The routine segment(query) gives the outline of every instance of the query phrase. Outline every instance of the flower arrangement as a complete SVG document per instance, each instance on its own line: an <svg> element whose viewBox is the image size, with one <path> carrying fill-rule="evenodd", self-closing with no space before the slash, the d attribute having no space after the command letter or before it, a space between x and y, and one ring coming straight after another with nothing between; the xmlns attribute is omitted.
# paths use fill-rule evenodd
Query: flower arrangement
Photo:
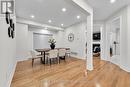
<svg viewBox="0 0 130 87"><path fill-rule="evenodd" d="M56 43L55 39L49 39L49 41L48 41L50 44L51 49L55 49L55 43Z"/></svg>
<svg viewBox="0 0 130 87"><path fill-rule="evenodd" d="M56 43L55 39L49 39L48 43L49 42L51 44L55 44Z"/></svg>

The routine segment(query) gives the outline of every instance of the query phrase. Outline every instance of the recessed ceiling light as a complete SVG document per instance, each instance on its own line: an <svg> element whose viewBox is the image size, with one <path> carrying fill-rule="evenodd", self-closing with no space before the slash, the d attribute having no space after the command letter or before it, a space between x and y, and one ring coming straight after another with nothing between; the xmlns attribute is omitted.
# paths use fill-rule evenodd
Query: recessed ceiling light
<svg viewBox="0 0 130 87"><path fill-rule="evenodd" d="M110 0L110 4L111 2L112 4L116 2L116 0Z"/></svg>
<svg viewBox="0 0 130 87"><path fill-rule="evenodd" d="M29 17L33 18L36 16L32 15Z"/></svg>
<svg viewBox="0 0 130 87"><path fill-rule="evenodd" d="M62 11L65 12L68 10L66 8L62 8Z"/></svg>
<svg viewBox="0 0 130 87"><path fill-rule="evenodd" d="M61 24L62 28L64 25L65 24Z"/></svg>
<svg viewBox="0 0 130 87"><path fill-rule="evenodd" d="M48 20L49 23L52 23L52 20Z"/></svg>
<svg viewBox="0 0 130 87"><path fill-rule="evenodd" d="M82 17L78 15L77 18L78 19L80 19Z"/></svg>

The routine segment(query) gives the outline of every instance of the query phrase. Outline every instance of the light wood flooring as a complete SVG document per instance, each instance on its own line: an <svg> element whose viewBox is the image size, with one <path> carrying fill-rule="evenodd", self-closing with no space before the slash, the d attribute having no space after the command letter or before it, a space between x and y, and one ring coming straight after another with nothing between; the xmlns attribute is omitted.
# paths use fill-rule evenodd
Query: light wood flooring
<svg viewBox="0 0 130 87"><path fill-rule="evenodd" d="M31 66L31 62L30 60L18 63L16 69L12 82L11 87L130 87L130 73L128 73L122 70L117 66L109 62L103 61L102 61L98 58L94 58L94 70L90 72L89 70L87 77L85 74L85 60L82 60L74 58L67 58L66 62L63 61L59 64L52 64L52 66L46 65L41 64L39 60L34 63L34 67Z"/></svg>

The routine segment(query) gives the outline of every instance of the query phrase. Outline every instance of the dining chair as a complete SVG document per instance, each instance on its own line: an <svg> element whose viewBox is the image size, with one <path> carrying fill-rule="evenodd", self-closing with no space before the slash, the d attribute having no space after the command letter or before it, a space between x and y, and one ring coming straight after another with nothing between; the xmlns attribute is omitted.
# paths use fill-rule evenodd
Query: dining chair
<svg viewBox="0 0 130 87"><path fill-rule="evenodd" d="M60 64L60 59L64 60L65 62L66 50L67 49L59 49L59 56L58 54L59 58L59 62Z"/></svg>
<svg viewBox="0 0 130 87"><path fill-rule="evenodd" d="M35 58L36 59L40 59L44 56L40 55L37 55L37 52L33 50L31 51L30 51L32 62L32 67L34 63Z"/></svg>
<svg viewBox="0 0 130 87"><path fill-rule="evenodd" d="M54 59L56 59L58 63L58 50L56 49L53 50L51 50L47 53L49 53L48 58L50 62L50 66L51 64L52 58L54 62Z"/></svg>
<svg viewBox="0 0 130 87"><path fill-rule="evenodd" d="M66 48L66 53L67 57L70 57L71 52L69 47L67 50Z"/></svg>

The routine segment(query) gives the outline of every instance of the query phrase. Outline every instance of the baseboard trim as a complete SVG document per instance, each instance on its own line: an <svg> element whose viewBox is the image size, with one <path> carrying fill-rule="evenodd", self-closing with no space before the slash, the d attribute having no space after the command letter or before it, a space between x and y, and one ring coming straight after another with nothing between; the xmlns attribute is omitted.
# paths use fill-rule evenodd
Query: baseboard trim
<svg viewBox="0 0 130 87"><path fill-rule="evenodd" d="M85 60L86 59L81 57L75 56L72 55L71 57L73 57L79 59Z"/></svg>
<svg viewBox="0 0 130 87"><path fill-rule="evenodd" d="M125 71L130 73L130 68L126 67L122 65L118 66Z"/></svg>
<svg viewBox="0 0 130 87"><path fill-rule="evenodd" d="M16 58L16 60L17 62L24 61L28 60L30 58L25 58L27 57L23 58Z"/></svg>
<svg viewBox="0 0 130 87"><path fill-rule="evenodd" d="M6 87L10 87L12 81L15 71L17 63L17 60L13 66L13 68L11 72L8 80L7 81Z"/></svg>

